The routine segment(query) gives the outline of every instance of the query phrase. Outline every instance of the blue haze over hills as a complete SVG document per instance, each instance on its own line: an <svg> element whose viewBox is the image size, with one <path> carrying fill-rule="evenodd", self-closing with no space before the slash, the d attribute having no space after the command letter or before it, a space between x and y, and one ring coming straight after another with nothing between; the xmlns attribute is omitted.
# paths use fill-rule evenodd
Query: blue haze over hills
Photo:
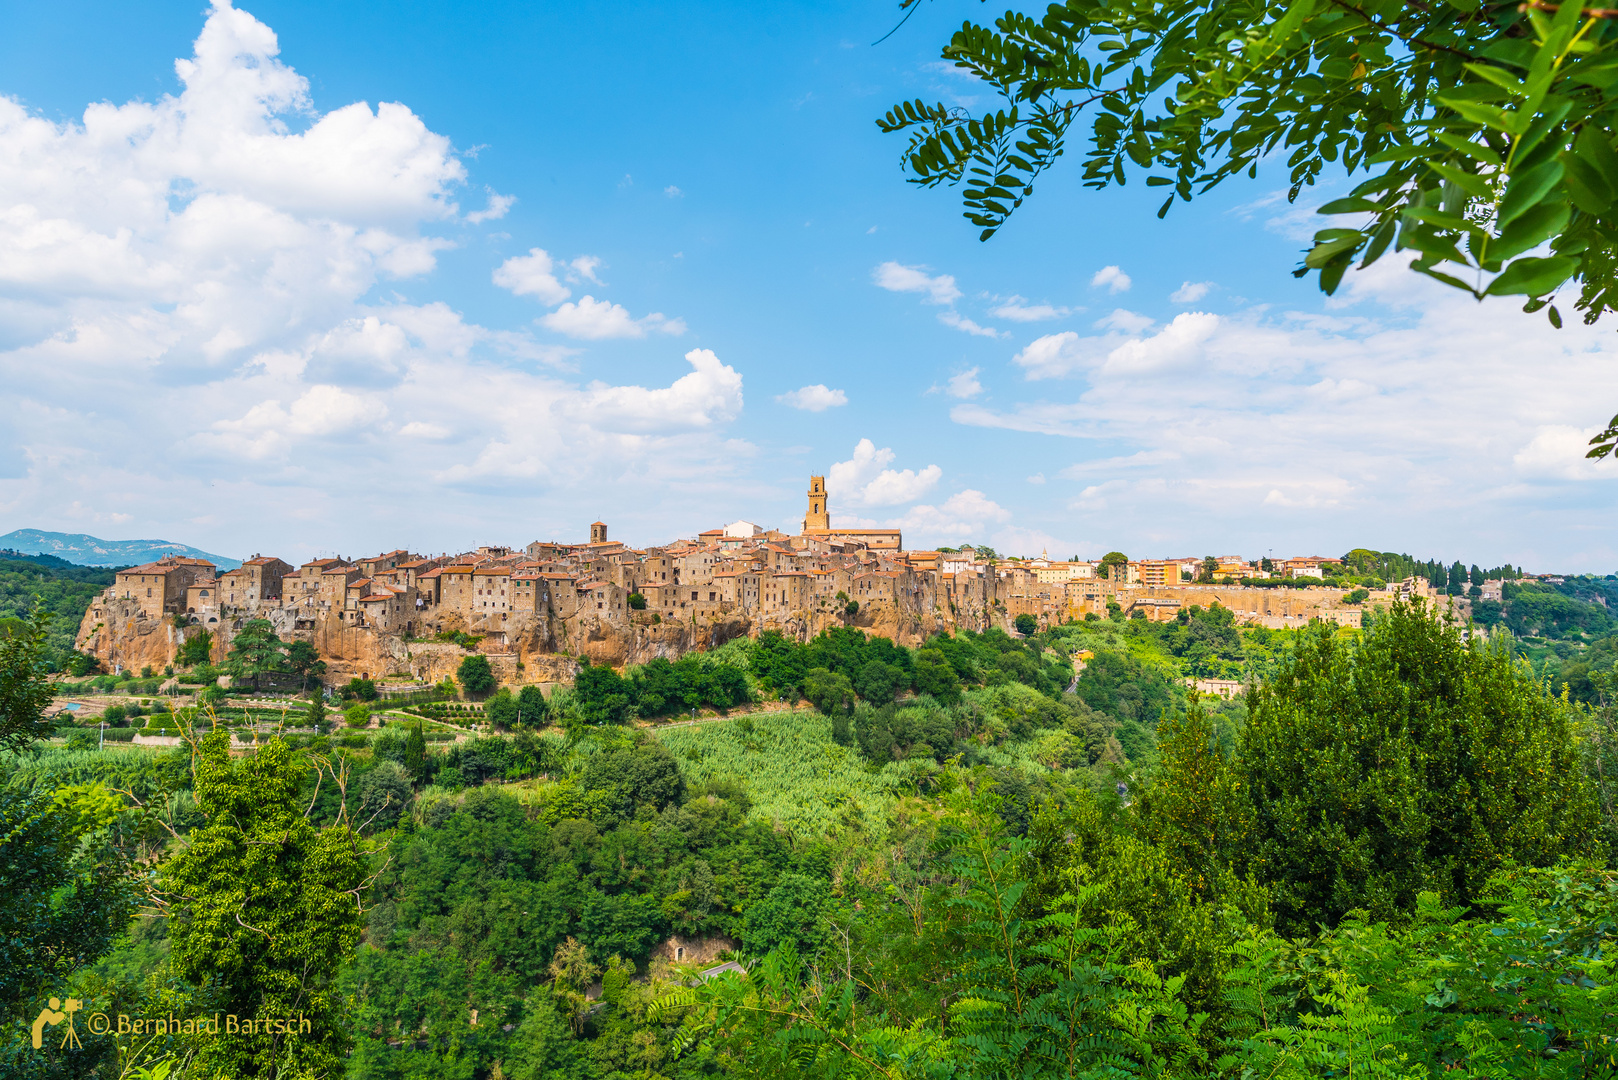
<svg viewBox="0 0 1618 1080"><path fill-rule="evenodd" d="M113 566L136 565L157 560L165 555L177 555L205 559L213 563L221 570L233 569L242 565L240 560L211 553L183 544L159 539L107 540L88 535L25 529L18 529L0 536L0 547L28 554L47 554L78 564L90 566Z"/></svg>

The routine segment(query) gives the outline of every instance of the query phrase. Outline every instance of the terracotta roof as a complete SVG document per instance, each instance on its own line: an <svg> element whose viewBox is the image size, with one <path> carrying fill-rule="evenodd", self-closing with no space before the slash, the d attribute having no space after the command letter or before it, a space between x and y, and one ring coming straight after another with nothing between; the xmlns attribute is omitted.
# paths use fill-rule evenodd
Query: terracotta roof
<svg viewBox="0 0 1618 1080"><path fill-rule="evenodd" d="M436 567L418 575L418 580L422 580L430 578L436 579L442 575L444 568L440 567Z"/></svg>
<svg viewBox="0 0 1618 1080"><path fill-rule="evenodd" d="M177 567L175 563L162 564L158 562L152 562L124 570L118 571L117 576L122 576L127 574L158 575L166 574Z"/></svg>
<svg viewBox="0 0 1618 1080"><path fill-rule="evenodd" d="M244 565L267 565L282 561L275 557L256 557L256 558L244 561Z"/></svg>
<svg viewBox="0 0 1618 1080"><path fill-rule="evenodd" d="M351 565L342 564L323 571L323 574L345 574L349 572L358 572L358 568Z"/></svg>
<svg viewBox="0 0 1618 1080"><path fill-rule="evenodd" d="M511 568L498 566L481 566L476 568L472 571L475 576L508 576L511 572Z"/></svg>

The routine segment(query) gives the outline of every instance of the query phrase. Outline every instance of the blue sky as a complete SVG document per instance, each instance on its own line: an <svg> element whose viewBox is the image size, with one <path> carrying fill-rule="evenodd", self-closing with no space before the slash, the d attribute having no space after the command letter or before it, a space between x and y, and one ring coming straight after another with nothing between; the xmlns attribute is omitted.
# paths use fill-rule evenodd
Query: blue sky
<svg viewBox="0 0 1618 1080"><path fill-rule="evenodd" d="M904 96L986 107L989 95L936 60L953 25L988 8L934 0L891 37L896 5L426 5L247 3L241 9L75 3L0 13L0 367L16 401L0 423L0 532L17 526L175 539L231 554L457 550L480 543L579 538L598 516L630 543L659 542L737 518L793 527L809 472L828 472L839 520L904 524L911 545L984 542L1013 553L1170 555L1332 553L1361 545L1480 563L1608 572L1616 567L1613 464L1584 464L1581 444L1618 406L1612 327L1553 330L1504 302L1480 306L1421 282L1389 260L1330 300L1289 274L1315 223L1264 174L1156 219L1143 187L1093 193L1060 166L997 238L981 245L950 191L918 191L901 180L898 137L879 135L872 120Z"/></svg>

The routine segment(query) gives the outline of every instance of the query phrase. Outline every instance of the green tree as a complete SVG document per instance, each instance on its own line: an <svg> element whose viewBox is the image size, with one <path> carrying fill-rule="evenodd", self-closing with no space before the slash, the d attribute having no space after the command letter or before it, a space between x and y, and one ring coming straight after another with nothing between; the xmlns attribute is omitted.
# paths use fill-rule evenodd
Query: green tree
<svg viewBox="0 0 1618 1080"><path fill-rule="evenodd" d="M749 950L759 955L786 945L795 947L800 955L813 956L824 942L826 930L823 920L831 905L830 889L824 879L789 872L784 873L764 897L749 907L744 916L742 941Z"/></svg>
<svg viewBox="0 0 1618 1080"><path fill-rule="evenodd" d="M637 591L630 593L627 599L629 607L633 610L644 610L647 605L646 597Z"/></svg>
<svg viewBox="0 0 1618 1080"><path fill-rule="evenodd" d="M1018 633L1026 636L1037 632L1038 626L1037 618L1030 614L1024 613L1018 615L1013 622Z"/></svg>
<svg viewBox="0 0 1618 1080"><path fill-rule="evenodd" d="M302 686L307 688L310 679L320 679L326 674L326 665L311 642L296 639L288 645L286 664L290 670L299 676Z"/></svg>
<svg viewBox="0 0 1618 1080"><path fill-rule="evenodd" d="M186 638L177 653L176 662L184 666L193 666L210 663L212 655L213 634L208 631L200 630Z"/></svg>
<svg viewBox="0 0 1618 1080"><path fill-rule="evenodd" d="M403 764L413 782L419 783L425 778L427 765L426 756L426 746L422 721L418 718L410 727L405 747Z"/></svg>
<svg viewBox="0 0 1618 1080"><path fill-rule="evenodd" d="M914 684L918 693L926 694L945 704L954 704L960 701L962 694L961 682L956 672L942 651L936 648L924 648L916 652L914 663Z"/></svg>
<svg viewBox="0 0 1618 1080"><path fill-rule="evenodd" d="M56 694L48 679L47 639L51 616L36 599L26 621L12 627L0 639L0 750L21 751L49 733L49 726L44 720L44 711Z"/></svg>
<svg viewBox="0 0 1618 1080"><path fill-rule="evenodd" d="M517 703L519 714L518 720L522 726L536 728L545 726L549 722L550 712L550 705L539 685L530 684L522 687L518 695Z"/></svg>
<svg viewBox="0 0 1618 1080"><path fill-rule="evenodd" d="M306 715L308 724L318 732L323 731L325 723L326 709L323 693L317 692L308 707Z"/></svg>
<svg viewBox="0 0 1618 1080"><path fill-rule="evenodd" d="M457 679L462 688L471 696L482 696L493 692L497 684L487 656L480 654L474 654L463 658L457 670Z"/></svg>
<svg viewBox="0 0 1618 1080"><path fill-rule="evenodd" d="M356 699L368 702L376 701L379 696L375 681L369 678L354 677L343 687L342 696L346 699Z"/></svg>
<svg viewBox="0 0 1618 1080"><path fill-rule="evenodd" d="M357 701L346 708L343 713L345 723L350 727L358 729L367 727L372 719L371 707L365 702Z"/></svg>
<svg viewBox="0 0 1618 1080"><path fill-rule="evenodd" d="M1211 555L1205 557L1200 564L1197 581L1204 584L1211 584L1218 570L1218 560Z"/></svg>
<svg viewBox="0 0 1618 1080"><path fill-rule="evenodd" d="M1467 2L1342 4L1324 0L1216 4L1206 0L1070 0L1049 5L1043 17L1010 11L991 28L968 23L944 47L942 57L1003 100L977 117L954 105L904 102L877 122L882 130L911 136L903 160L917 185L962 184L966 217L987 240L1032 192L1034 180L1063 154L1070 129L1089 111L1082 176L1091 188L1123 183L1134 168L1148 173L1146 185L1171 188L1158 214L1241 173L1255 177L1261 159L1286 148L1292 199L1330 168L1372 175L1320 211L1349 220L1320 232L1297 274L1318 271L1321 288L1332 293L1355 260L1368 266L1390 247L1418 253L1413 269L1474 295L1548 297L1570 280L1582 286L1576 305L1591 322L1618 302L1618 154L1613 147L1618 101L1610 92L1618 19L1573 5L1481 8Z"/></svg>
<svg viewBox="0 0 1618 1080"><path fill-rule="evenodd" d="M229 660L229 668L233 675L251 681L256 688L260 676L264 673L282 669L286 658L286 645L277 636L271 623L264 619L249 619L232 639Z"/></svg>
<svg viewBox="0 0 1618 1080"><path fill-rule="evenodd" d="M1469 583L1468 571L1461 562L1456 561L1450 569L1448 576L1448 594L1454 596L1461 595Z"/></svg>
<svg viewBox="0 0 1618 1080"><path fill-rule="evenodd" d="M359 900L365 881L368 855L346 821L319 829L308 819L310 770L277 738L251 757L231 760L228 735L220 729L202 738L195 757L193 792L205 824L191 832L186 846L159 871L168 910L175 971L196 986L207 988L218 1011L244 1017L302 1016L310 1020L310 1032L293 1037L268 1031L197 1040L197 1074L271 1078L340 1075L348 1037L342 1003L332 984L338 967L359 941L365 920Z"/></svg>
<svg viewBox="0 0 1618 1080"><path fill-rule="evenodd" d="M870 703L879 705L889 703L908 680L901 669L878 660L870 660L860 667L853 682L854 687L861 697Z"/></svg>
<svg viewBox="0 0 1618 1080"><path fill-rule="evenodd" d="M803 696L822 713L829 716L852 712L855 702L855 693L852 683L846 675L822 667L812 669L805 674L802 684Z"/></svg>
<svg viewBox="0 0 1618 1080"><path fill-rule="evenodd" d="M590 725L621 724L628 720L633 702L633 685L619 675L610 665L591 665L584 660L573 685L573 699L580 720Z"/></svg>
<svg viewBox="0 0 1618 1080"><path fill-rule="evenodd" d="M1128 556L1121 552L1113 551L1103 556L1099 566L1101 576L1116 581L1121 581L1127 572Z"/></svg>
<svg viewBox="0 0 1618 1080"><path fill-rule="evenodd" d="M509 728L516 725L519 713L518 700L512 693L509 687L501 687L488 702L485 707L485 718L492 724L501 728Z"/></svg>
<svg viewBox="0 0 1618 1080"><path fill-rule="evenodd" d="M1247 697L1249 716L1234 769L1249 802L1253 836L1242 845L1240 866L1272 888L1279 927L1303 935L1357 907L1380 919L1413 910L1418 892L1433 891L1447 903L1468 904L1478 897L1487 877L1508 861L1545 866L1563 855L1592 852L1598 845L1596 812L1574 737L1575 709L1554 698L1502 643L1463 642L1461 632L1424 606L1395 603L1356 643L1326 631L1306 635L1270 683L1253 686Z"/></svg>

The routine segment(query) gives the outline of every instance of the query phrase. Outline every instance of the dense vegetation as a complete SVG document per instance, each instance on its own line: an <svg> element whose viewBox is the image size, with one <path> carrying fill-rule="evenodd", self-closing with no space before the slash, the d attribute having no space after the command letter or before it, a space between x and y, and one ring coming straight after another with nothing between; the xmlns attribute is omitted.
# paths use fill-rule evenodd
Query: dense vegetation
<svg viewBox="0 0 1618 1080"><path fill-rule="evenodd" d="M1590 669L1595 709L1556 696L1507 635L1483 645L1418 609L1398 607L1367 629L1245 630L1216 608L1164 623L1106 618L1017 637L995 631L936 638L912 650L843 629L802 644L768 634L693 660L588 676L542 703L504 689L510 731L434 745L419 725L270 741L253 757L226 759L219 735L173 752L31 748L1 759L5 836L59 837L0 860L0 890L27 898L5 930L50 964L4 953L5 1076L120 1076L168 1060L175 1076L574 1078L842 1075L863 1077L1118 1076L1611 1076L1612 982L1602 951L1618 927L1618 877L1613 871L1618 734L1606 668ZM322 1025L318 1038L214 1044L182 1034L32 1051L27 1032L43 994L72 994L93 1008L145 1014L300 1009ZM1218 669L1259 680L1239 703L1192 699L1180 676ZM642 720L706 706L733 713L651 727ZM698 982L692 971L734 956L750 970Z"/></svg>
<svg viewBox="0 0 1618 1080"><path fill-rule="evenodd" d="M11 551L0 551L0 635L4 635L29 613L36 601L53 616L49 630L49 660L53 669L62 670L73 650L74 641L85 611L93 598L113 583L118 568L80 566L50 555L26 555Z"/></svg>

